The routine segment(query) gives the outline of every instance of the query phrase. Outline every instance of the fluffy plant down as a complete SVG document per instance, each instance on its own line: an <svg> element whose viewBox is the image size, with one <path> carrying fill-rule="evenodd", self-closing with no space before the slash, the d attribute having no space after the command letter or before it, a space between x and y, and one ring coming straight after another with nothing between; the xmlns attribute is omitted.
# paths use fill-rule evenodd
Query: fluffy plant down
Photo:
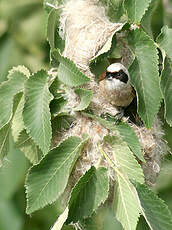
<svg viewBox="0 0 172 230"><path fill-rule="evenodd" d="M106 16L104 7L99 4L97 0L69 0L63 7L60 19L60 35L65 41L65 49L62 55L70 59L79 67L82 72L91 78L91 80L84 88L92 90L93 94L92 100L89 107L95 114L99 116L107 113L113 116L117 114L118 110L104 99L99 90L99 86L89 68L89 63L97 54L100 49L104 46L106 42L111 36L122 28L123 24L121 23L111 23ZM105 159L101 156L99 146L101 145L110 158L112 158L111 150L103 143L104 136L112 133L96 121L83 115L79 112L73 112L75 116L76 121L69 130L65 132L56 138L55 142L59 142L61 140L73 135L81 137L83 133L88 134L90 138L89 141L85 147L81 156L77 162L72 177L75 181L89 169L91 165L97 167L102 165L109 168L109 175L113 178L110 167L107 163ZM142 167L144 171L147 184L153 185L160 170L160 161L163 155L166 151L166 144L162 138L164 134L160 122L156 117L153 127L150 129L146 129L143 125L139 125L129 122L129 118L125 117L122 119L129 124L134 130L141 144L142 150L146 163L142 163ZM68 102L67 106L71 111L78 103L78 97L74 92L72 88L68 88L67 91Z"/></svg>

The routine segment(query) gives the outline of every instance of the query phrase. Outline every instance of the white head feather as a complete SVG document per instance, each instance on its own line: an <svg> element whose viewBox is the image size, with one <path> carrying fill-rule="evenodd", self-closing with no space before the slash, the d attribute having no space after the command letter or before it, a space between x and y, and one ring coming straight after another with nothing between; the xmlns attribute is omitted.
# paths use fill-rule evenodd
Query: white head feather
<svg viewBox="0 0 172 230"><path fill-rule="evenodd" d="M127 69L126 70L125 66L120 63L115 63L111 64L109 67L108 65L107 71L112 73L115 72L120 72L118 71L123 70L128 76L130 80L130 78L129 73Z"/></svg>

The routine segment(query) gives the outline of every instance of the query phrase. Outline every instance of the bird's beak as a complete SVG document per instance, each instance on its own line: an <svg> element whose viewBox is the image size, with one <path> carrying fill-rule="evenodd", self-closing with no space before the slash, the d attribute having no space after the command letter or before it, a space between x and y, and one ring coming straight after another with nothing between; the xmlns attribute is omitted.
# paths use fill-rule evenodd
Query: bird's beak
<svg viewBox="0 0 172 230"><path fill-rule="evenodd" d="M99 81L104 80L106 75L106 72L102 73L99 77Z"/></svg>

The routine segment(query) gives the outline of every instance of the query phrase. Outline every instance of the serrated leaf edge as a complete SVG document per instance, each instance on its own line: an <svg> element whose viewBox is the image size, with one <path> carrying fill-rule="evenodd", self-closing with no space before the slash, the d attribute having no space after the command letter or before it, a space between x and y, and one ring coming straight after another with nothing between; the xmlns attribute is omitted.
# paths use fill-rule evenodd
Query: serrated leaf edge
<svg viewBox="0 0 172 230"><path fill-rule="evenodd" d="M11 114L8 120L0 129L1 129L10 122L14 114L13 113L13 109L15 96L19 93L24 91L24 87L22 90L18 90L14 96L13 95L12 102L11 111L10 112ZM26 75L23 75L25 74L19 71L15 71L13 72L7 76L7 80L3 82L0 84L0 89L1 87L2 86L6 84L8 84L8 81L9 83L11 79L11 75L15 73L16 72L17 72L26 77ZM26 79L23 81L23 85L24 83Z"/></svg>
<svg viewBox="0 0 172 230"><path fill-rule="evenodd" d="M149 0L148 5L144 10L142 15L139 21L140 22L136 22L136 11L135 9L135 13L134 18L135 18L133 23L139 24L140 26L141 22L141 21L143 17L148 9L152 0ZM125 7L125 2L128 0L124 0L123 2L123 6L125 14L126 14L128 19L130 20L128 21L133 21L129 18L127 10ZM135 4L136 2L136 0L135 0ZM136 9L136 7L134 8Z"/></svg>
<svg viewBox="0 0 172 230"><path fill-rule="evenodd" d="M150 40L148 41L151 41L153 46L154 46L156 54L156 59L153 61L155 61L154 63L157 68L157 74L158 72L158 51L155 43L151 37L149 37L142 29L142 33L144 33L145 37L146 37ZM160 78L159 81L159 87L161 95L160 98L159 105L158 105L156 110L155 111L154 120L155 118L155 117L158 112L161 105L162 98L162 94L160 84ZM152 124L150 124L150 120L148 114L145 112L147 118L147 122L148 120L149 122L148 126L147 124L144 124L148 127L146 128L151 128L152 126ZM135 92L136 90L137 100L138 98L137 104L137 108L140 106L138 106L139 104L139 99L138 94L136 89ZM139 59L137 55L135 54L137 53L134 53L136 58L137 58L137 62L140 64ZM137 111L139 115L139 116L144 123L145 123L142 118L142 117L139 112L140 111ZM143 78L142 76L141 82L142 82L141 84L143 85ZM140 66L139 64L139 72L140 70ZM138 30L139 32L139 29L135 29ZM144 97L145 99L145 94ZM159 74L158 75L159 77ZM143 93L144 95L144 92Z"/></svg>
<svg viewBox="0 0 172 230"><path fill-rule="evenodd" d="M42 149L42 146L40 146L36 139L37 138L32 137L30 133L31 131L31 129L26 127L25 123L24 126L28 135L30 136L36 145L40 148L44 155L46 155L46 154L49 150L45 152L45 147L44 145L44 149ZM38 74L36 73L44 72L48 74L46 71L47 70L42 69L32 74L30 77L34 77L34 75ZM47 87L48 92L51 96L51 98L48 102L48 105L50 105L50 103L53 99L53 96L49 89L49 87ZM48 111L50 115L50 116L48 120L51 125L51 117L50 106L48 106ZM51 127L50 134L50 135L52 139L52 129ZM50 149L51 141L50 139L50 141L48 149ZM25 109L26 100L24 102L24 107ZM45 134L46 132L44 132L44 140L46 139L45 136ZM24 99L25 97L25 89L24 91ZM46 100L47 103L47 97L44 96ZM46 85L46 83L44 87L45 89ZM45 128L43 128L45 131L46 131ZM47 82L48 84L48 79ZM24 108L23 111L24 113ZM44 142L45 144L45 141Z"/></svg>
<svg viewBox="0 0 172 230"><path fill-rule="evenodd" d="M28 205L29 198L28 195L27 190L28 192L29 185L27 185L27 182L28 176L32 168L40 164L41 161L46 157L48 156L46 154L39 162L30 167L26 176L25 183L24 188L25 186L25 190L27 203ZM57 197L55 197L55 198L51 200L51 201L46 204L39 207L39 209L34 210L30 212L28 212L28 208L29 208L27 204L26 210L26 213L29 214L37 210L39 210L48 205L49 204L51 204L57 200ZM71 136L67 138L60 142L59 145L51 149L50 151L56 148L57 148L64 142L72 137L75 137L80 138L77 136ZM83 145L86 140L81 141L83 140L80 137L81 142L80 143L75 149L73 152L72 150L72 154L76 149L77 149ZM39 192L39 196L36 199L36 200L40 197L41 193L43 190L44 188L45 190L45 186L44 186L40 193ZM66 187L65 187L63 191L62 190L59 196L63 193ZM46 183L46 187L47 185L49 183ZM69 155L68 159L70 157ZM52 177L51 178L52 180ZM35 204L35 201L34 202Z"/></svg>
<svg viewBox="0 0 172 230"><path fill-rule="evenodd" d="M161 199L161 198L156 195L158 194L156 194L144 184L140 184L141 187L144 187L145 190L148 190L146 191L150 194L148 195L153 195L155 199L153 200L160 201L162 206L162 204L164 205L166 210L171 216L172 217L171 213L169 209L164 200ZM141 202L139 198L139 195L137 191L137 187L139 183L137 183L136 188L136 190L139 201L141 208L142 213L141 213L144 217L147 222L147 223L151 229L152 230L154 230L151 226L148 220L147 219L146 215L143 208L142 207Z"/></svg>
<svg viewBox="0 0 172 230"><path fill-rule="evenodd" d="M117 128L111 127L109 125L109 127L103 124L99 119L103 119L99 117L96 117L96 115L87 113L88 112L82 112L82 115L88 117L92 118L92 119L97 121L106 128L110 130L115 132L114 134L116 133L118 135L123 139L123 141L127 143L127 145L133 154L139 158L140 160L144 162L144 161L135 154L132 150L132 149L128 143L129 142L126 142L124 138L125 138L122 134L121 136L119 129L118 131L118 126ZM133 131L135 137L138 139L138 137L137 136L131 126L132 131ZM141 146L139 140L138 141L138 143L141 149ZM109 122L105 120L103 120L106 122ZM129 125L127 123L123 123L125 124ZM112 123L111 126L113 125Z"/></svg>
<svg viewBox="0 0 172 230"><path fill-rule="evenodd" d="M72 193L73 193L73 191L78 184L79 181L84 177L87 172L93 168L94 170L94 174L91 175L89 179L93 177L95 175L96 175L97 170L101 168L102 168L106 169L106 172L108 172L107 169L107 168L103 167L95 168L94 166L90 166L90 168L85 172L86 173L82 175L72 189L70 195L68 202L69 211L70 211L70 207L69 205ZM96 212L96 208L93 209L91 214L87 216L83 216L83 218L88 218L92 216L92 214ZM105 202L108 196L107 196L105 200L104 199L104 202L102 198L98 205L97 210L99 206ZM109 184L108 182L108 187L107 193L109 194L110 188ZM107 175L108 181L109 183L109 179L108 174Z"/></svg>
<svg viewBox="0 0 172 230"><path fill-rule="evenodd" d="M67 69L73 76L74 72L75 74L79 74L81 78L81 76L82 76L85 82L83 83L84 82L77 84L76 83L74 87L77 87L85 84L89 82L91 79L81 72L77 65L69 58L62 56L59 50L60 49L53 49L52 52L55 51L57 51L59 56L60 65L62 65L64 69ZM62 62L65 61L66 61L67 65L71 65L73 67L71 68L75 70L72 72L70 68L67 68L65 64ZM67 85L66 83L63 84ZM59 79L60 81L62 80L60 79ZM70 84L69 86L71 87ZM63 61L61 61L62 59Z"/></svg>
<svg viewBox="0 0 172 230"><path fill-rule="evenodd" d="M129 180L126 179L126 176L122 175L124 174L119 171L120 170L114 169L116 171L117 175L117 177L119 176L124 180L126 184L129 189L129 190L134 197L136 196L137 198L137 192L135 188ZM125 208L125 211L127 218L129 226L130 226L129 218L128 217L127 211ZM122 196L121 195L122 204L123 202L123 207L125 207L125 201L124 201ZM131 184L131 186L133 186L134 191L133 193L133 189L132 191L129 184ZM118 182L118 186L121 192L121 189L119 185L119 180L117 180ZM138 215L137 221L138 223L139 217ZM129 230L132 229L131 226ZM122 194L122 192L119 193Z"/></svg>
<svg viewBox="0 0 172 230"><path fill-rule="evenodd" d="M23 65L20 65L16 66L15 68L15 66L7 72L9 73L7 77L9 80L11 76L11 75L15 73L16 72L22 73L24 75L28 78L30 77L30 72L28 68Z"/></svg>
<svg viewBox="0 0 172 230"><path fill-rule="evenodd" d="M138 168L134 170L140 170L138 169L142 170L139 172L142 173L142 180L143 178L142 184L139 180L138 183L139 181L142 185L144 182L144 177L143 170L141 166L136 159L136 158L132 151L129 152L131 152L132 156L132 160L134 164L135 162L135 166L136 164ZM115 165L118 165L121 169L121 170L125 171L122 169L126 166L120 163L116 164L115 162ZM116 156L115 149L113 149L113 150L113 157L115 158L116 157L115 154ZM128 149L130 150L130 149L127 144ZM116 159L113 159L117 162L118 162ZM134 178L130 178L128 179L132 179ZM128 144L126 142L124 143ZM128 168L128 167L129 166L125 167ZM141 178L140 179L141 181Z"/></svg>
<svg viewBox="0 0 172 230"><path fill-rule="evenodd" d="M165 107L165 112L164 116L169 126L172 127L172 118L171 120L167 119L167 108L166 110L167 106L164 93L163 91L165 90L162 89L162 85L161 87L161 91L163 96ZM171 61L168 61L169 58L171 60L169 57L167 60L168 62L171 74L172 74L172 66ZM161 85L162 78L162 74L161 77L160 83Z"/></svg>
<svg viewBox="0 0 172 230"><path fill-rule="evenodd" d="M76 87L75 92L78 96L80 98L80 102L76 108L73 109L76 111L81 111L86 109L86 107L87 109L89 105L90 105L92 97L93 97L93 92L91 90L87 90L82 88L77 88ZM82 90L87 93L88 93L87 96L88 97L89 95L89 100L90 98L89 103L86 104L82 109L78 109L80 105L82 99L81 98L77 93L76 91L79 90L77 89Z"/></svg>

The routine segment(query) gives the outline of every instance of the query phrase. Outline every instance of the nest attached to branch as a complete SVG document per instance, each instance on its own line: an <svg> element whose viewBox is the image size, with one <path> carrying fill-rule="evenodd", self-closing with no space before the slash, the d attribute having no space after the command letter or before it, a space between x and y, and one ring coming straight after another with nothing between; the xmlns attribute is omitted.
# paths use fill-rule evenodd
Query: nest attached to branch
<svg viewBox="0 0 172 230"><path fill-rule="evenodd" d="M104 99L99 90L99 87L95 80L95 76L91 72L89 68L89 61L96 56L98 52L105 44L111 36L122 28L123 24L110 22L106 16L104 7L96 0L70 0L64 5L60 19L60 34L63 39L65 39L65 49L63 55L71 60L79 67L82 72L91 78L91 81L83 87L93 91L93 98L90 105L95 114L99 115L104 113L108 113L114 115L118 112L117 109L107 102ZM81 137L83 133L87 133L89 135L90 139L85 147L81 156L77 162L72 177L76 179L73 183L89 169L91 165L97 166L97 164L110 168L103 158L100 163L100 153L97 146L107 134L111 134L111 132L92 119L83 116L79 112L75 112L76 121L75 125L58 138L58 142L63 139L73 135ZM166 145L162 139L164 134L159 121L156 117L153 127L149 130L144 127L129 123L129 124L134 130L141 143L142 151L147 163L143 163L142 165L147 183L151 185L155 183L157 175L159 174L160 168L160 160L166 149ZM67 91L69 101L67 105L71 109L78 104L78 97L70 87ZM127 118L123 118L127 121ZM111 173L109 174L113 177Z"/></svg>

